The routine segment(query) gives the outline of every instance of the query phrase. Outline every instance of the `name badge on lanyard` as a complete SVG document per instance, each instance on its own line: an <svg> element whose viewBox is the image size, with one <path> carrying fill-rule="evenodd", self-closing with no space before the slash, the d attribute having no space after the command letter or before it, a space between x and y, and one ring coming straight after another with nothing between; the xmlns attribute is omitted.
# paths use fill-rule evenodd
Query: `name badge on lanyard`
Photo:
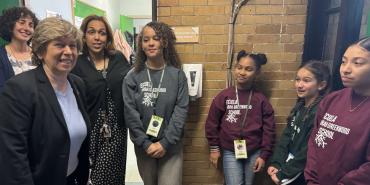
<svg viewBox="0 0 370 185"><path fill-rule="evenodd" d="M153 106L153 114L151 118L147 129L146 134L157 138L159 133L164 119L156 114L156 105L159 97L159 93L161 86L163 78L166 65L165 65L162 71L162 72L156 95L154 95L154 90L152 81L150 76L149 69L147 69L147 73L148 77L149 80L152 85L152 97L156 98Z"/></svg>
<svg viewBox="0 0 370 185"><path fill-rule="evenodd" d="M234 145L235 155L236 159L247 159L248 157L247 153L246 140L242 139L240 140L234 140Z"/></svg>
<svg viewBox="0 0 370 185"><path fill-rule="evenodd" d="M243 139L243 129L245 128L246 124L246 120L248 113L249 108L251 104L251 100L253 92L252 89L249 94L248 100L248 104L246 108L244 116L242 122L240 122L240 139L238 139L234 140L234 144L235 158L238 159L246 159L248 158L247 151L247 146L246 141L247 140ZM239 104L239 99L238 90L236 86L235 85L235 90L237 102L238 106Z"/></svg>
<svg viewBox="0 0 370 185"><path fill-rule="evenodd" d="M148 128L146 132L146 134L154 137L157 137L160 130L161 126L163 122L163 118L159 116L153 115L152 115Z"/></svg>

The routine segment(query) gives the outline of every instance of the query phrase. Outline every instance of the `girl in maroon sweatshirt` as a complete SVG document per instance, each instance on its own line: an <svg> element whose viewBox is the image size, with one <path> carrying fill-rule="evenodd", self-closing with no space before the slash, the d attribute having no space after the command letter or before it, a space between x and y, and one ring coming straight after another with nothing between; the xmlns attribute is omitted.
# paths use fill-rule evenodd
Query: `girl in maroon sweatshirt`
<svg viewBox="0 0 370 185"><path fill-rule="evenodd" d="M275 135L275 131L274 112L271 105L263 94L255 90L253 87L256 76L260 73L260 69L262 65L266 64L268 58L263 54L253 54L247 53L243 50L238 54L234 72L236 80L236 86L227 88L218 94L214 99L210 108L207 120L205 126L206 135L210 149L210 162L217 167L218 161L222 152L225 181L227 185L243 184L248 185L253 183L254 172L260 171L264 166L266 160L270 157L273 147Z"/></svg>
<svg viewBox="0 0 370 185"><path fill-rule="evenodd" d="M307 162L305 170L305 177L309 185L370 185L370 80L370 38L365 38L350 46L344 54L340 68L340 73L343 84L347 88L333 93L324 98L320 104L317 113L314 128L312 132L308 146Z"/></svg>

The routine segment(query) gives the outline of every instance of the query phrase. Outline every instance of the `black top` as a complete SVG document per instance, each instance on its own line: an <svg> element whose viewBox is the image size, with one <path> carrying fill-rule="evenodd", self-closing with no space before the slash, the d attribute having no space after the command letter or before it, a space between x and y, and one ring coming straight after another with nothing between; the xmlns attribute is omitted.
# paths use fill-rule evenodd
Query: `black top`
<svg viewBox="0 0 370 185"><path fill-rule="evenodd" d="M288 122L286 127L281 135L280 140L275 149L271 161L271 165L279 169L277 176L279 180L288 179L292 178L303 171L306 163L308 138L309 139L313 126L315 115L317 108L318 103L309 109L303 106L298 108L291 119ZM286 161L289 155L289 152L295 157L287 162ZM307 116L305 120L305 116Z"/></svg>
<svg viewBox="0 0 370 185"><path fill-rule="evenodd" d="M7 53L7 52L4 46L0 46L0 92L1 92L6 81L13 76L14 76L14 72L9 60Z"/></svg>
<svg viewBox="0 0 370 185"><path fill-rule="evenodd" d="M88 55L83 54L78 57L77 63L75 67L71 72L77 75L83 79L86 85L87 102L88 108L88 112L92 121L96 120L97 112L99 108L105 105L105 101L106 89L109 88L118 113L118 122L124 125L123 108L124 106L122 96L122 84L123 80L130 68L129 64L121 52L115 51L117 52L109 57L109 62L107 62L108 67L107 70L107 77L108 78L104 79L102 73L95 68L95 65Z"/></svg>

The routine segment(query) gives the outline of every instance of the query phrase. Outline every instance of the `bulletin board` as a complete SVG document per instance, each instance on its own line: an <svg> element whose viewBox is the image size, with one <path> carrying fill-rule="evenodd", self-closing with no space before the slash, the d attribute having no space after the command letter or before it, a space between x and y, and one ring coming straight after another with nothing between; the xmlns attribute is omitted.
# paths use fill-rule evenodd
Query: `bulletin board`
<svg viewBox="0 0 370 185"><path fill-rule="evenodd" d="M88 16L92 14L95 14L101 16L106 16L106 12L103 10L86 3L79 0L75 0L74 9L74 22L75 26L79 28L81 24L83 19Z"/></svg>

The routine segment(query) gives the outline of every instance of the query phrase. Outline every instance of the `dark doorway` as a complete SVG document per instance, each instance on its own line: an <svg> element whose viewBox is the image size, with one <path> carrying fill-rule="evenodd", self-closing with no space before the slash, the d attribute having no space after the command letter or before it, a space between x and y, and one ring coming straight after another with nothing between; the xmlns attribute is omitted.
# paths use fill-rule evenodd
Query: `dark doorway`
<svg viewBox="0 0 370 185"><path fill-rule="evenodd" d="M330 67L333 75L333 90L337 90L343 88L339 73L339 69L341 62L342 56L346 48L352 43L359 39L359 38L364 0L326 0L322 1L314 0L308 0L307 23L305 34L305 41L302 61L306 61L314 59L324 62Z"/></svg>

